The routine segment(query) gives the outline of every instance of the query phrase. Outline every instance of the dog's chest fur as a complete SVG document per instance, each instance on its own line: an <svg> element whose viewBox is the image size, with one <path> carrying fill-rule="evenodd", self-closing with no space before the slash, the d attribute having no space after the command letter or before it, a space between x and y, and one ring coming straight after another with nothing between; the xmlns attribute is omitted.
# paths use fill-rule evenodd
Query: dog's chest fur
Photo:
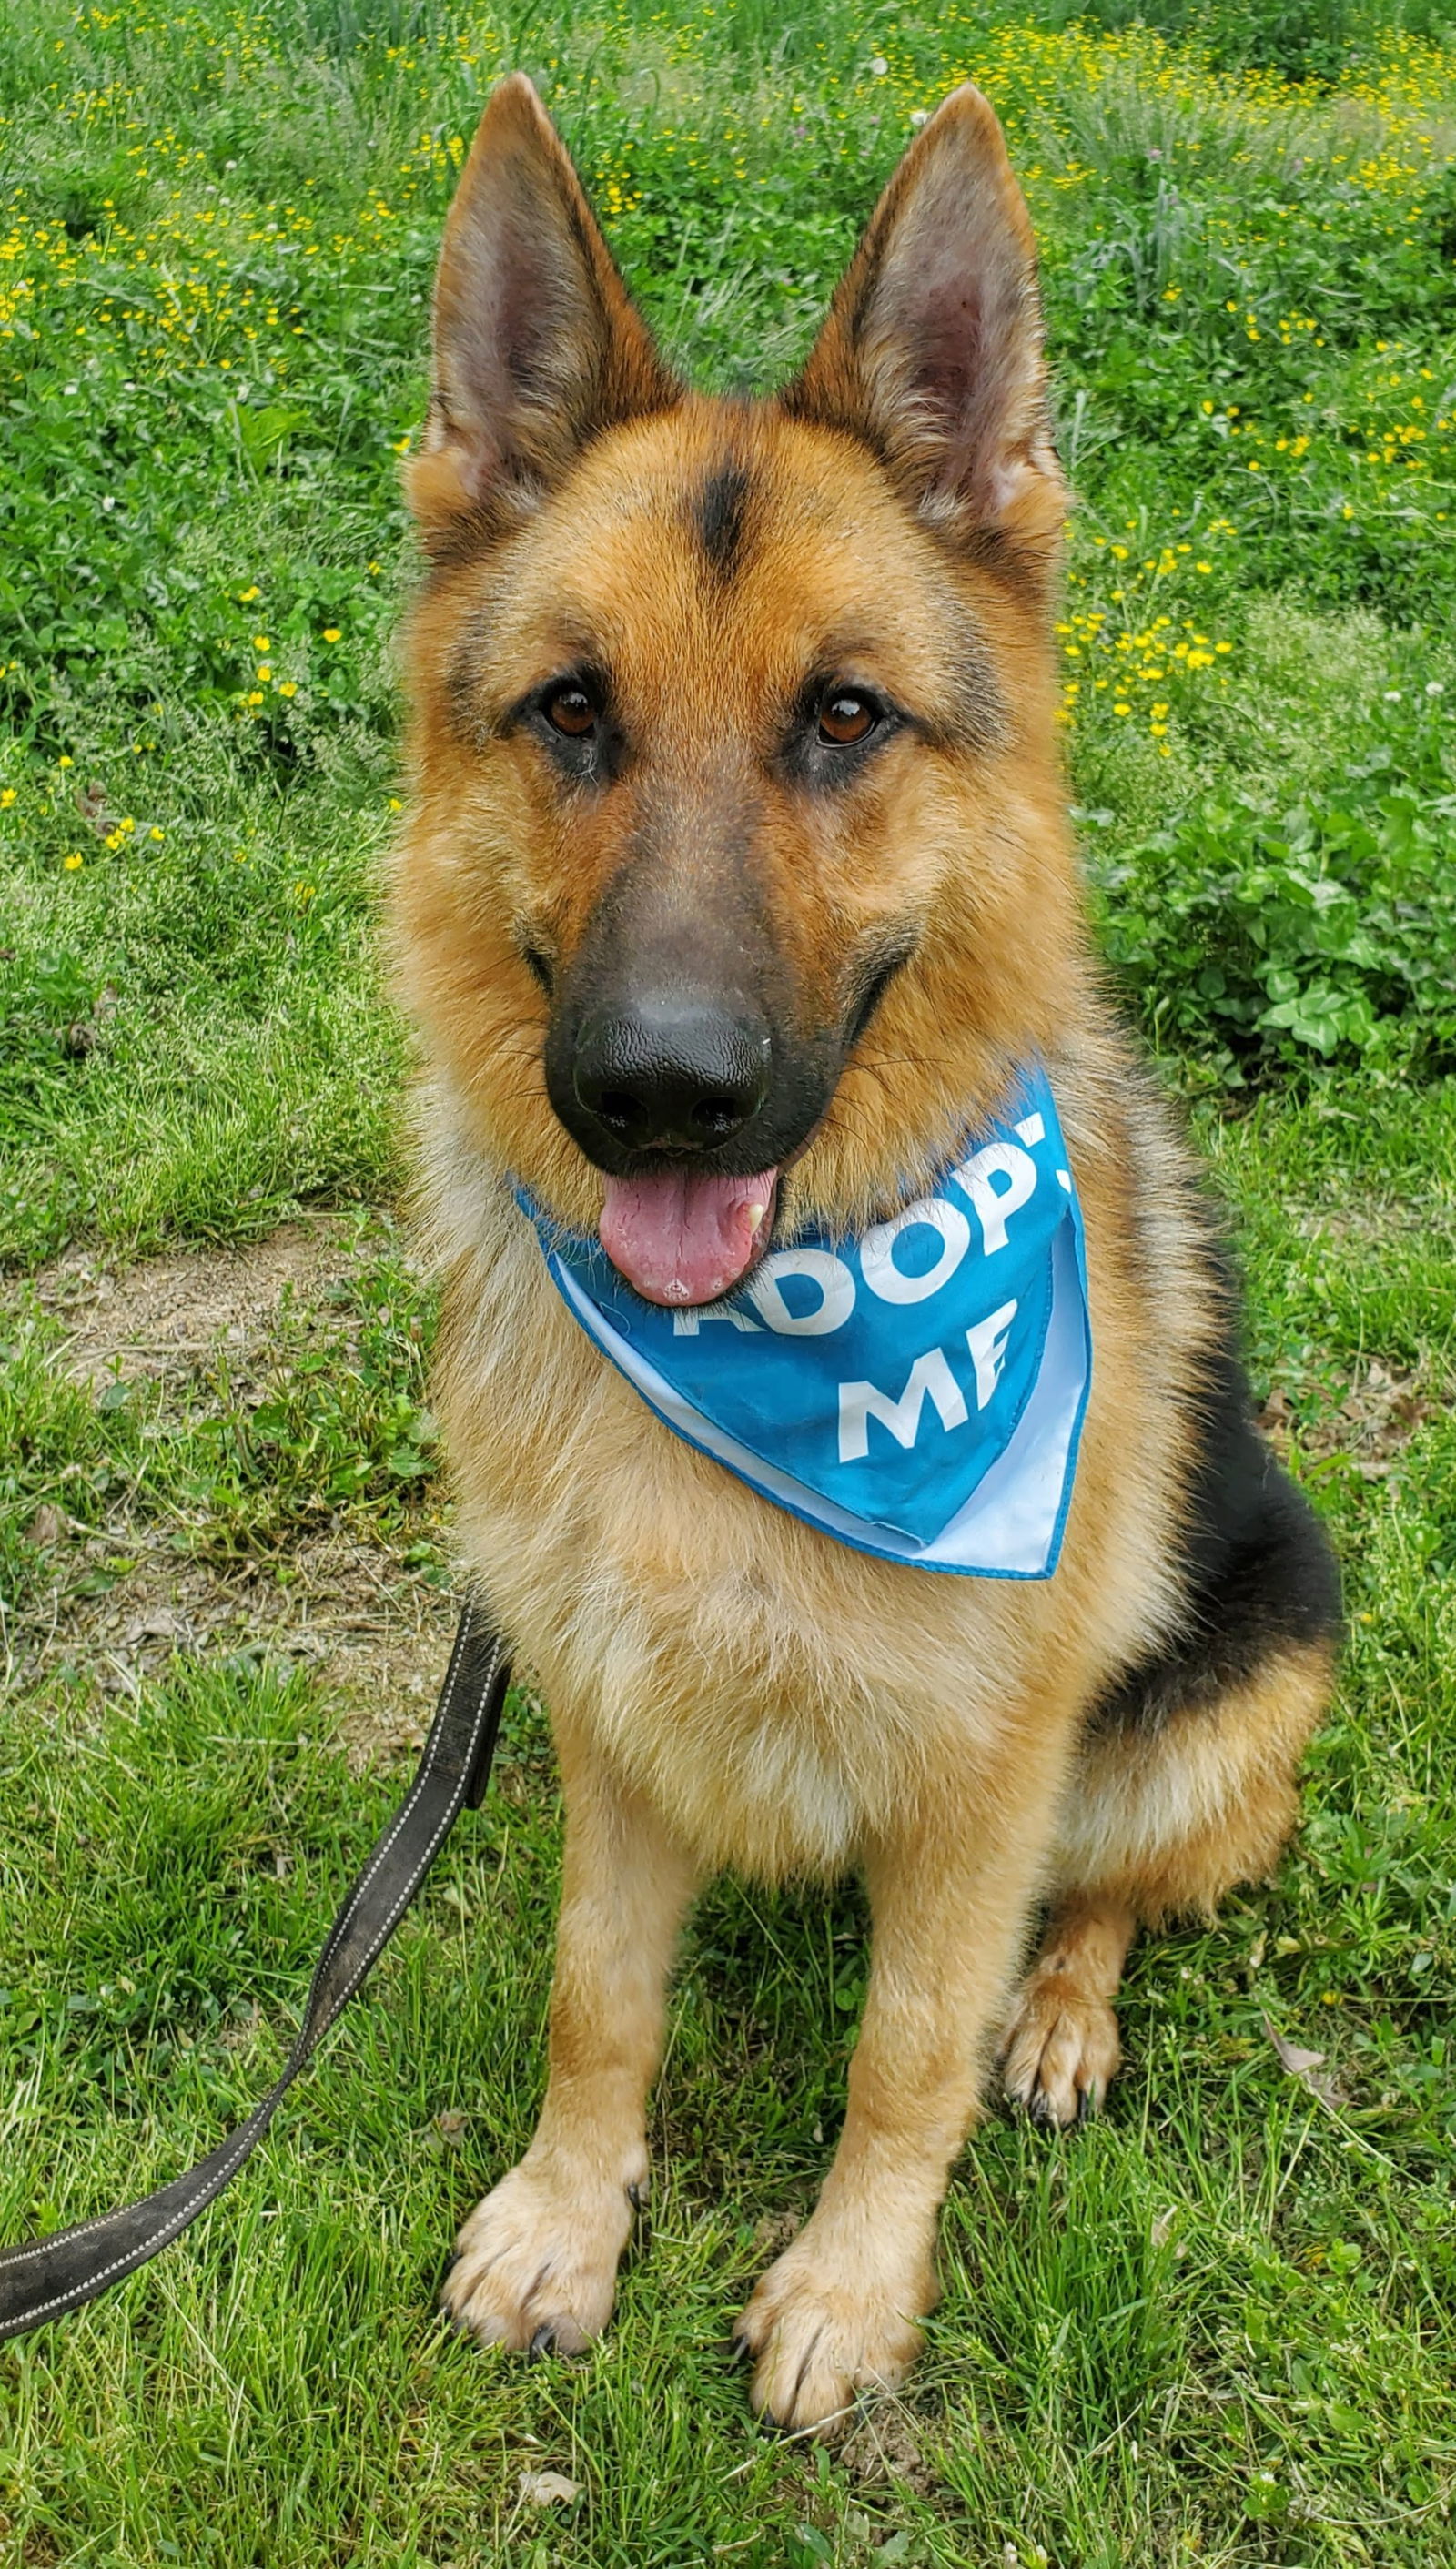
<svg viewBox="0 0 1456 2569"><path fill-rule="evenodd" d="M1050 1583L1010 1583L906 1570L845 1548L779 1510L667 1431L570 1318L548 1277L535 1233L503 1180L461 1140L447 1100L437 1096L427 1159L436 1244L448 1277L436 1391L460 1499L462 1542L521 1662L537 1676L556 1723L587 1739L652 1800L705 1864L731 1863L758 1875L837 1870L865 1847L881 1815L961 1776L971 1798L1007 1754L1007 1722L1030 1698L1082 1702L1162 1622L1165 1490L1103 1459L1136 1425L1119 1393L1118 1314L1107 1309L1064 1567ZM1137 1376L1141 1400L1156 1395L1145 1363Z"/></svg>

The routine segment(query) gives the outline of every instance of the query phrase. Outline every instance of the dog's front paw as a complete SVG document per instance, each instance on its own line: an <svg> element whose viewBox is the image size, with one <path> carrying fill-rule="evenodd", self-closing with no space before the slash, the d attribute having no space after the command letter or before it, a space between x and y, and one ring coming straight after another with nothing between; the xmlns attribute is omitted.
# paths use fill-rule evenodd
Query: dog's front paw
<svg viewBox="0 0 1456 2569"><path fill-rule="evenodd" d="M1068 1974L1034 1970L1019 1995L1003 2038L1003 2080L1007 2095L1027 2108L1035 2121L1062 2128L1098 2109L1121 2058L1116 2015L1108 2001Z"/></svg>
<svg viewBox="0 0 1456 2569"><path fill-rule="evenodd" d="M616 2269L631 2228L636 2196L625 2187L573 2189L526 2162L515 2168L476 2208L459 2233L456 2257L441 2292L442 2309L484 2344L502 2344L517 2352L577 2354L604 2328L612 2310Z"/></svg>
<svg viewBox="0 0 1456 2569"><path fill-rule="evenodd" d="M739 2322L736 2342L756 2360L749 2398L755 2410L770 2424L792 2432L812 2430L831 2438L847 2430L859 2392L896 2387L918 2353L922 2336L915 2316L933 2306L934 2287L927 2265L917 2282L897 2291L816 2246L810 2226L762 2278Z"/></svg>

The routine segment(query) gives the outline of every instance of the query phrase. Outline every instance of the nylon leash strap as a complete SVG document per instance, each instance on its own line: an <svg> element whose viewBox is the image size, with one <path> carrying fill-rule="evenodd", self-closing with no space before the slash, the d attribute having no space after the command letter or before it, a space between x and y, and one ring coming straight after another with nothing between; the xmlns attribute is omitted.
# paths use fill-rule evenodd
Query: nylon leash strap
<svg viewBox="0 0 1456 2569"><path fill-rule="evenodd" d="M432 1725L413 1783L336 1916L315 1970L302 2022L277 2081L241 2124L192 2169L134 2205L0 2252L0 2341L17 2336L86 2304L166 2248L225 2189L261 2140L284 2096L346 2005L357 1993L419 1890L463 1806L479 1808L489 1778L510 1671L503 1644L474 1600L464 1609Z"/></svg>

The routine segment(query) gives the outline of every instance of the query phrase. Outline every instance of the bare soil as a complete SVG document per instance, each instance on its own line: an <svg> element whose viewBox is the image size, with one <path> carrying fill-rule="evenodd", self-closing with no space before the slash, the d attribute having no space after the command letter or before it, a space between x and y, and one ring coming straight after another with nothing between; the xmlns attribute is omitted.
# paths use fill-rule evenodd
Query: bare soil
<svg viewBox="0 0 1456 2569"><path fill-rule="evenodd" d="M1348 1459L1364 1480L1380 1480L1389 1475L1412 1436L1436 1413L1439 1405L1427 1385L1414 1376L1395 1373L1371 1358L1353 1379L1339 1404L1319 1419L1295 1423L1295 1410L1282 1389L1275 1386L1260 1417L1276 1450L1286 1454L1293 1444L1307 1460L1318 1463L1339 1455Z"/></svg>
<svg viewBox="0 0 1456 2569"><path fill-rule="evenodd" d="M80 1676L108 1692L134 1692L175 1657L242 1655L310 1666L340 1734L359 1763L398 1755L421 1743L447 1656L455 1610L449 1594L402 1563L388 1546L333 1531L303 1540L275 1568L253 1562L214 1565L180 1554L158 1530L131 1519L67 1544L67 1576L12 1637L11 1673L32 1683L50 1673ZM187 1251L122 1268L77 1251L36 1278L40 1303L67 1326L64 1361L75 1378L99 1389L113 1379L183 1383L219 1344L227 1348L237 1375L265 1356L286 1301L302 1313L316 1308L351 1271L358 1218L324 1217L288 1225L251 1247ZM42 1541L66 1541L68 1524L52 1509L55 1525L35 1528ZM82 1583L98 1593L77 1594L77 1555L85 1564Z"/></svg>
<svg viewBox="0 0 1456 2569"><path fill-rule="evenodd" d="M36 1291L43 1307L68 1326L67 1366L77 1379L99 1387L112 1378L131 1380L186 1368L218 1343L246 1350L265 1340L275 1326L285 1293L306 1309L319 1301L330 1285L348 1275L357 1222L337 1215L284 1225L264 1240L239 1249L210 1248L152 1259L122 1270L79 1249L37 1275Z"/></svg>

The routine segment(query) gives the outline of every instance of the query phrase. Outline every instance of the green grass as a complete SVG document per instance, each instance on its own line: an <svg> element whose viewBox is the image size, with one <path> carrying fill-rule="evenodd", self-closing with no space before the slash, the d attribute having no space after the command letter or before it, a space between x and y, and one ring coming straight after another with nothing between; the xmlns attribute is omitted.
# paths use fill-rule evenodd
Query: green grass
<svg viewBox="0 0 1456 2569"><path fill-rule="evenodd" d="M1079 484L1063 633L1073 783L1108 949L1215 1166L1250 1268L1253 1368L1342 1549L1351 1633L1337 1711L1311 1757L1304 1829L1276 1885L1136 1956L1123 2014L1129 2064L1099 2125L1057 2142L993 2113L958 2168L943 2228L944 2301L912 2385L833 2460L756 2431L725 2339L774 2232L809 2204L836 2133L866 1958L859 1900L713 1890L692 1923L654 2120L653 2218L607 2342L584 2363L520 2369L455 2342L433 2316L434 2283L459 2216L525 2143L539 2094L558 1827L543 1714L515 1701L493 1790L249 2173L187 2240L94 2311L0 2353L0 2557L44 2564L573 2564L1055 2563L1055 2569L1454 2561L1452 1693L1456 1649L1456 931L1448 865L1456 808L1456 67L1436 13L1355 0L1124 10L769 8L760 0L479 13L433 0L69 8L15 0L0 61L0 1594L14 1662L0 1807L0 2237L103 2209L199 2156L270 2080L334 1902L403 1778L345 1758L336 1696L230 1636L137 1688L104 1687L103 1616L139 1558L285 1583L325 1535L400 1593L448 1560L423 1374L431 1311L390 1228L406 1045L384 995L374 904L399 777L391 628L411 571L396 463L421 415L428 278L461 145L500 70L532 69L585 169L626 271L678 358L707 383L764 383L801 353L861 218L920 112L969 70L1004 112L1042 235L1063 447ZM30 1277L69 1244L110 1256L255 1238L298 1209L359 1205L357 1253L334 1301L285 1309L261 1355L203 1350L185 1377L78 1388ZM1277 2066L1264 2018L1328 2059L1333 2107ZM580 2485L571 2504L534 2509L521 2477L550 2468Z"/></svg>

